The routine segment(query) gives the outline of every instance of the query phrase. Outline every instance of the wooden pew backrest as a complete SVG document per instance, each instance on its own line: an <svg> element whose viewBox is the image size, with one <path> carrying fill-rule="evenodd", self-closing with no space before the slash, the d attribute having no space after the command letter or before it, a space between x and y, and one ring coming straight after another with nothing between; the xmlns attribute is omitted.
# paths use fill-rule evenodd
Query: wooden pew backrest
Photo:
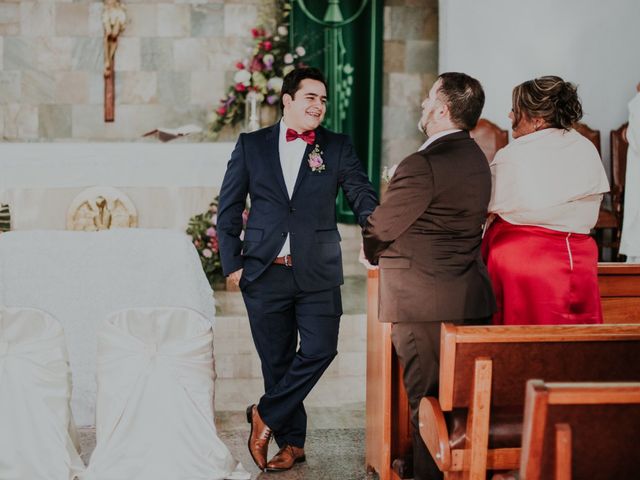
<svg viewBox="0 0 640 480"><path fill-rule="evenodd" d="M537 480L550 479L561 480L578 479L601 480L638 478L640 470L640 449L637 438L640 427L640 383L547 383L540 380L530 380L527 385L520 474L521 480Z"/></svg>

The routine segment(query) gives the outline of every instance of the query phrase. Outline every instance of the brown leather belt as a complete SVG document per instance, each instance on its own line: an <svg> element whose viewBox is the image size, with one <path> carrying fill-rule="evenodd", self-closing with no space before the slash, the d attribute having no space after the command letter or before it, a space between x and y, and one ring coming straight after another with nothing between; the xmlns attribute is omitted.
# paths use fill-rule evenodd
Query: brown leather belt
<svg viewBox="0 0 640 480"><path fill-rule="evenodd" d="M285 255L287 256L277 257L276 257L272 264L283 265L287 267L292 267L292 259L291 255Z"/></svg>

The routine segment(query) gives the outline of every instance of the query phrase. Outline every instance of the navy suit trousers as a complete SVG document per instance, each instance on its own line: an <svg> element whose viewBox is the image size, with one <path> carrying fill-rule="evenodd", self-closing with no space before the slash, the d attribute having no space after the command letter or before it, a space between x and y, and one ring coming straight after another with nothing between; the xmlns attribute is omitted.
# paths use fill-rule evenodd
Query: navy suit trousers
<svg viewBox="0 0 640 480"><path fill-rule="evenodd" d="M288 445L304 447L307 419L303 401L336 355L340 318L342 311L340 287L311 292L302 291L296 283L292 268L279 265L272 265L259 277L251 283L241 282L241 287L250 322L252 336L261 361L265 392L258 405L258 410L265 423L274 431L275 439L279 446Z"/></svg>

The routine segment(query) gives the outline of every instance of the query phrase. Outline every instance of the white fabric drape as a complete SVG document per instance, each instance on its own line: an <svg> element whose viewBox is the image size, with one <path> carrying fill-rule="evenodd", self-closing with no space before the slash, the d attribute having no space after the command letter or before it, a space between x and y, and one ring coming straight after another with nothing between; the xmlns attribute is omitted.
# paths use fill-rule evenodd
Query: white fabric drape
<svg viewBox="0 0 640 480"><path fill-rule="evenodd" d="M109 316L98 333L98 360L97 377L98 385L96 429L97 444L86 473L82 478L87 480L193 480L250 479L249 475L236 460L218 437L214 422L213 399L214 392L213 335L210 323L199 313L187 309L169 308L133 309L118 312Z"/></svg>
<svg viewBox="0 0 640 480"><path fill-rule="evenodd" d="M75 432L71 415L70 402L71 391L70 372L63 331L59 323L46 313L35 309L0 307L0 480L71 480L85 468L73 440Z"/></svg>
<svg viewBox="0 0 640 480"><path fill-rule="evenodd" d="M640 262L640 94L639 92L629 104L629 122L627 132L628 145L624 200L624 214L620 247L620 253L628 256L628 261L635 263Z"/></svg>

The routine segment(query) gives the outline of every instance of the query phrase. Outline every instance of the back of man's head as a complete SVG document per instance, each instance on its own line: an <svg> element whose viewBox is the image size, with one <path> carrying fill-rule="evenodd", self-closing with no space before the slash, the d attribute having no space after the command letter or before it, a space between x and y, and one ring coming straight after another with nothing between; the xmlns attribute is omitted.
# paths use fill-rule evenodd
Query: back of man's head
<svg viewBox="0 0 640 480"><path fill-rule="evenodd" d="M463 73L455 72L445 72L438 77L441 81L441 86L438 92L448 106L451 122L463 130L472 130L476 125L480 117L485 100L484 91L479 81Z"/></svg>

